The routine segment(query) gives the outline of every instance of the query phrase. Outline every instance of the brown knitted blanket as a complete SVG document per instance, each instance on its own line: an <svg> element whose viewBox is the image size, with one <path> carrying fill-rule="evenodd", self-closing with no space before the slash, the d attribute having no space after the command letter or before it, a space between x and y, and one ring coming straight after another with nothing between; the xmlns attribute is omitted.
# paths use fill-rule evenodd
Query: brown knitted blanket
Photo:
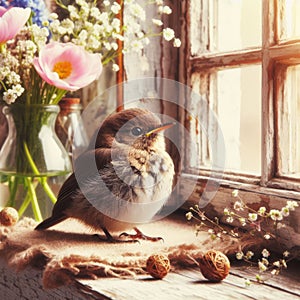
<svg viewBox="0 0 300 300"><path fill-rule="evenodd" d="M159 253L168 255L173 269L195 266L195 262L192 258L196 259L205 251L214 248L230 256L238 250L239 245L236 241L229 238L222 241L212 241L206 232L200 232L196 237L194 227L185 220L184 214L178 216L174 216L152 223L142 225L138 227L147 235L163 237L164 241L155 242L145 241L138 243L118 243L114 244L101 241L97 236L93 235L95 232L74 220L67 220L44 232L34 231L34 227L38 224L34 220L27 218L23 218L15 225L11 227L0 226L0 255L5 258L9 265L19 271L29 266L38 268L43 271L43 284L45 288L51 288L70 283L76 278L94 278L112 276L125 278L145 273L145 263L150 254ZM252 244L248 239L246 244Z"/></svg>

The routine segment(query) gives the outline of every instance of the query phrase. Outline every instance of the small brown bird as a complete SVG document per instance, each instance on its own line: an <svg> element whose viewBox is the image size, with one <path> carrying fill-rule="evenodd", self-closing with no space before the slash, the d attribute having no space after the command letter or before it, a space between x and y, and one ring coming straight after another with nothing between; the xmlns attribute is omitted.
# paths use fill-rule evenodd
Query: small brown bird
<svg viewBox="0 0 300 300"><path fill-rule="evenodd" d="M172 192L172 186L174 174L174 167L172 159L166 151L164 136L159 133L175 124L171 123L162 124L158 117L146 110L136 108L122 111L111 115L106 119L90 144L89 149L76 159L74 173L67 178L58 195L58 199L52 211L52 216L40 223L35 229L44 230L68 218L75 218L97 230L102 229L108 241L113 242L125 241L113 237L110 232L122 231L132 228L137 232L133 236L125 233L120 235L131 237L131 241L138 239L149 239L154 241L159 239L145 236L135 227L137 223L149 222L154 215L160 210Z"/></svg>

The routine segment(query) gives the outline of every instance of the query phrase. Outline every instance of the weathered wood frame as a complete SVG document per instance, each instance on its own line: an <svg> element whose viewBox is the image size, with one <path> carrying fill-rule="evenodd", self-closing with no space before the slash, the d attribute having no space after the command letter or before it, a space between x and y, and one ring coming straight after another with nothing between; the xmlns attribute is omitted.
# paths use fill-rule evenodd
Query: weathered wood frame
<svg viewBox="0 0 300 300"><path fill-rule="evenodd" d="M272 202L275 207L281 207L282 200L287 199L300 200L300 181L289 178L278 177L278 138L278 124L277 120L280 113L278 105L279 101L283 101L282 96L286 71L289 66L300 63L300 40L283 40L281 22L284 17L284 10L280 10L283 0L262 1L262 47L249 48L225 53L218 53L210 52L210 39L206 24L201 31L201 39L204 46L202 55L191 56L190 29L191 22L199 22L199 26L207 21L207 13L208 1L201 0L202 10L198 20L192 20L189 11L191 0L186 0L182 6L182 13L185 19L182 27L183 45L181 52L183 64L180 70L180 80L190 86L191 75L196 72L209 74L216 70L260 63L262 67L262 144L261 153L262 157L261 176L248 176L244 174L226 173L221 181L221 187L214 200L214 208L220 212L230 200L232 190L237 188L242 191L245 200L260 201L267 201L270 206ZM183 175L188 183L180 189L185 191L189 188L188 181L197 175L198 181L197 186L190 198L192 203L198 200L209 176L209 172L205 170L188 170ZM189 128L189 122L187 116L183 114L180 119ZM297 220L295 230L299 231L300 227ZM188 158L187 154L184 159Z"/></svg>

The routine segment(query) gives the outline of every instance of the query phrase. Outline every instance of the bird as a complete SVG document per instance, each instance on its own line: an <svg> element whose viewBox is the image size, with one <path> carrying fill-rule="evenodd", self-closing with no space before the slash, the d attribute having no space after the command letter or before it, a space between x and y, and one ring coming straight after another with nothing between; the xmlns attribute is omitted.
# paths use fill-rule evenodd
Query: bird
<svg viewBox="0 0 300 300"><path fill-rule="evenodd" d="M57 201L53 208L51 216L40 223L35 229L39 231L45 230L69 218L74 218L94 229L103 231L104 236L98 235L100 239L111 242L137 241L141 239L153 241L161 240L163 238L146 236L138 229L137 224L150 222L156 213L160 211L171 194L174 176L174 162L166 150L166 145L163 132L176 123L164 123L153 113L148 110L139 108L129 108L109 115L103 122L101 126L92 139L86 151L77 158L74 164L74 171L63 184L58 194ZM130 228L134 230L136 234L129 234L124 232ZM112 233L124 231L116 237Z"/></svg>

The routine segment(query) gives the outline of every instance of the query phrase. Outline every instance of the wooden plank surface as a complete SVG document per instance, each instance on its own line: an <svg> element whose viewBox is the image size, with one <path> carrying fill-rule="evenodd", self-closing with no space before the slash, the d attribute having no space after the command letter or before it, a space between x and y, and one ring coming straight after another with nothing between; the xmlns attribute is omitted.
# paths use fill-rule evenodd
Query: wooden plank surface
<svg viewBox="0 0 300 300"><path fill-rule="evenodd" d="M219 283L210 283L195 269L169 273L163 280L157 280L153 279L149 276L141 276L136 279L128 279L124 280L112 278L97 280L79 280L83 286L88 287L88 291L95 297L100 299L104 299L133 300L146 299L179 300L186 299L190 300L197 299L216 299L220 300L249 299L274 299L278 298L291 300L300 298L300 290L298 286L299 278L285 280L280 276L276 277L276 281L271 280L264 284L253 283L248 287L245 286L245 277L250 276L247 272L243 274L239 272L244 269L237 268L233 268L225 280ZM290 285L294 287L293 291L289 290Z"/></svg>

